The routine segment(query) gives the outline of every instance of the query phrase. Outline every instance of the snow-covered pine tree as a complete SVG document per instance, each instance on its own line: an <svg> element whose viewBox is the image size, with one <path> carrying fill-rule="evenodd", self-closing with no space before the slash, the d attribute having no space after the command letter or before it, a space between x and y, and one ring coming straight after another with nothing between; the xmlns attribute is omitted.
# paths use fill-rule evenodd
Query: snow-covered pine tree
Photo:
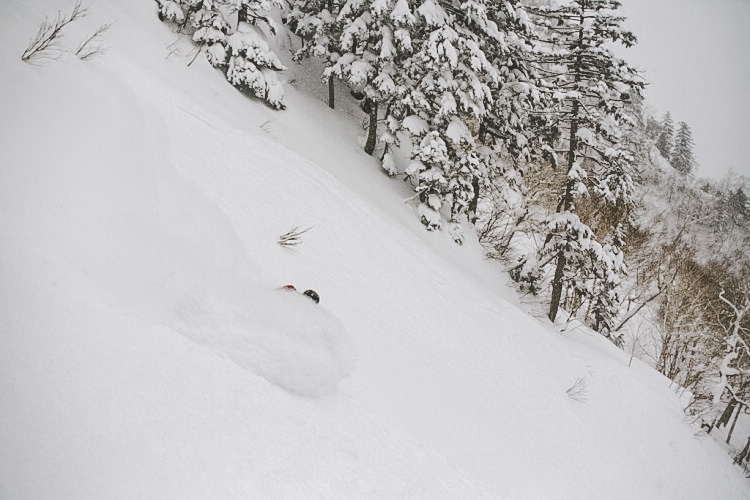
<svg viewBox="0 0 750 500"><path fill-rule="evenodd" d="M729 217L738 222L745 220L750 216L750 199L743 190L743 187L739 186L727 192L726 206L729 213Z"/></svg>
<svg viewBox="0 0 750 500"><path fill-rule="evenodd" d="M334 64L325 70L324 75L333 75L345 82L350 89L364 95L364 110L369 114L368 135L364 150L369 154L374 153L378 136L377 128L382 108L385 112L384 120L387 122L392 102L404 94L406 87L406 76L402 70L405 60L412 55L413 49L411 31L415 18L406 0L348 0L342 7L337 19L341 26L341 34L339 42L341 54ZM393 134L391 141L396 140Z"/></svg>
<svg viewBox="0 0 750 500"><path fill-rule="evenodd" d="M503 219L507 232L493 246L499 245L505 253L515 232L531 229L527 226L531 222L528 217L539 180L526 174L538 167L538 162L546 158L551 160L547 138L551 128L542 115L535 112L543 108L542 95L538 89L540 77L529 62L533 58L532 45L528 42L534 30L520 0L511 0L502 2L488 2L487 7L487 19L497 27L492 29L502 36L482 36L479 42L499 75L498 85L491 85L492 99L487 112L482 118L478 135L482 152L487 151L494 166L489 170L490 176L483 179L477 178L479 189L475 191L475 200L468 212L473 213L478 205L480 194L485 207L485 217L489 204L492 217ZM533 185L525 185L526 180Z"/></svg>
<svg viewBox="0 0 750 500"><path fill-rule="evenodd" d="M384 144L383 155L381 159L381 165L384 171L390 175L396 175L397 169L391 151L393 147L399 144L399 134L402 130L401 121L407 113L407 109L403 104L403 100L411 84L408 73L404 69L409 63L420 40L413 40L417 18L411 8L408 0L396 0L389 16L392 32L393 41L391 45L398 49L384 54L386 63L383 69L373 82L378 92L378 98L384 108L383 119L385 130L379 137L380 142Z"/></svg>
<svg viewBox="0 0 750 500"><path fill-rule="evenodd" d="M660 123L660 129L658 137L657 136L656 147L665 159L670 160L674 144L674 124L670 112L667 112L663 117Z"/></svg>
<svg viewBox="0 0 750 500"><path fill-rule="evenodd" d="M548 117L558 123L563 132L562 153L567 155L565 184L562 188L556 216L551 217L543 253L551 256L546 261L555 265L549 313L550 320L555 320L565 291L576 277L583 276L588 280L596 274L589 261L573 253L581 244L582 234L586 242L595 237L592 231L576 214L576 197L595 194L605 201L619 198L627 202L632 191L632 180L628 174L631 169L632 155L620 146L621 128L634 122L626 105L633 94L639 94L644 84L638 73L623 60L615 56L609 47L612 42L630 46L636 42L633 34L622 29L623 17L615 14L621 3L615 0L579 0L561 5L526 8L539 36L535 48L535 59L538 70L548 83L542 90L554 103L547 111ZM606 269L616 270L607 266L599 266L599 270Z"/></svg>
<svg viewBox="0 0 750 500"><path fill-rule="evenodd" d="M337 20L342 1L338 0L290 0L290 10L287 16L287 24L292 31L301 38L302 47L293 54L293 58L297 63L306 58L313 57L323 59L325 69L334 64L339 55L340 24ZM323 79L328 86L329 96L328 101L329 107L333 109L335 105L334 77L330 75Z"/></svg>
<svg viewBox="0 0 750 500"><path fill-rule="evenodd" d="M227 38L226 76L229 82L239 89L246 91L263 100L274 109L282 109L286 107L284 100L284 91L283 86L276 76L276 72L286 69L269 46L264 33L258 26L240 22L237 30Z"/></svg>
<svg viewBox="0 0 750 500"><path fill-rule="evenodd" d="M649 114L644 116L645 120L645 126L643 131L646 138L647 138L655 144L661 134L662 128L661 121L657 120L653 115Z"/></svg>
<svg viewBox="0 0 750 500"><path fill-rule="evenodd" d="M205 47L208 60L214 66L220 66L224 62L226 54L226 38L231 31L231 27L225 15L230 12L229 6L225 4L227 0L156 0L159 7L159 18L163 21L171 23L177 26L179 31L186 31L191 34L193 41L199 44L198 52Z"/></svg>
<svg viewBox="0 0 750 500"><path fill-rule="evenodd" d="M257 25L260 21L268 26L274 35L277 31L276 23L269 13L275 9L283 6L281 0L232 0L234 4L233 9L237 11L237 24L244 22L253 25Z"/></svg>
<svg viewBox="0 0 750 500"><path fill-rule="evenodd" d="M158 8L158 16L161 21L166 22L170 22L182 26L184 26L195 2L188 0L156 0Z"/></svg>
<svg viewBox="0 0 750 500"><path fill-rule="evenodd" d="M518 0L511 0L503 2L491 3L487 6L487 19L494 24L493 32L499 32L501 36L484 36L481 40L483 50L490 58L499 75L499 84L492 87L492 101L487 114L483 117L479 135L481 140L486 143L488 135L501 142L502 148L515 158L528 158L530 144L540 135L531 122L531 113L540 103L541 95L538 90L538 76L534 71L534 67L527 62L531 56L532 47L528 42L532 29L528 16Z"/></svg>
<svg viewBox="0 0 750 500"><path fill-rule="evenodd" d="M283 86L278 80L275 73L285 69L269 46L266 35L257 25L258 21L264 21L274 32L273 22L265 13L275 7L281 6L279 0L156 0L159 7L159 18L178 26L180 30L189 29L194 42L199 44L199 51L205 47L208 61L215 67L222 69L228 81L238 88L249 93L262 100L275 109L285 108ZM237 30L233 31L228 21L229 15L238 14Z"/></svg>
<svg viewBox="0 0 750 500"><path fill-rule="evenodd" d="M369 115L368 136L365 149L368 154L373 154L378 136L377 129L379 121L388 121L391 102L405 91L405 75L401 69L406 58L411 55L412 47L410 30L415 18L407 0L349 0L340 2L309 0L293 0L294 7L289 15L289 23L302 39L302 48L294 55L297 60L312 56L324 58L323 80L329 83L329 105L333 107L333 82L335 77L345 83L353 93L364 97L363 108ZM386 147L396 141L396 134L385 134ZM389 157L384 160L384 167L394 165ZM385 168L390 174L396 171Z"/></svg>
<svg viewBox="0 0 750 500"><path fill-rule="evenodd" d="M492 101L491 87L499 83L499 75L482 48L482 38L486 36L501 39L502 35L495 24L488 19L486 4L480 0L456 3L425 0L416 10L415 39L419 40L419 46L404 68L411 83L399 105L404 110L403 127L411 134L413 146L412 161L406 171L415 181L421 204L419 210L422 221L430 228L440 227L441 211L452 222L460 221L465 217L474 201L479 178L484 179L488 173L487 158L478 154L475 139L479 124ZM461 236L457 233L454 237L460 244Z"/></svg>
<svg viewBox="0 0 750 500"><path fill-rule="evenodd" d="M679 122L675 138L671 156L671 163L674 168L683 174L687 175L692 173L695 166L695 160L693 152L694 143L692 137L692 133L687 123L683 122Z"/></svg>
<svg viewBox="0 0 750 500"><path fill-rule="evenodd" d="M334 76L364 96L370 123L366 151L373 153L377 138L384 146L382 166L391 175L397 171L390 150L405 136L410 137L412 162L405 171L414 180L421 203L419 210L422 221L431 229L441 228L440 210L452 222L475 210L480 186L488 182L489 164L495 159L486 149L480 153L475 138L479 135L482 117L488 114L495 90L513 97L505 101L501 119L494 119L494 123L501 123L505 132L522 128L522 105L515 103L534 94L532 87L521 85L525 72L520 66L523 56L510 56L511 49L521 45L517 36L506 37L506 25L525 23L526 17L513 1L503 6L502 13L482 0L472 0L460 3L447 0L424 0L412 7L408 0L349 0L342 2L335 15L329 10L333 5L314 0L294 0L289 22L303 38L303 45L296 57L325 56L324 81ZM501 89L498 71L488 57L490 53L506 73L510 84ZM504 134L516 144L524 144L528 139L515 132ZM384 124L385 130L378 134L377 124Z"/></svg>
<svg viewBox="0 0 750 500"><path fill-rule="evenodd" d="M615 335L615 321L618 316L621 302L620 291L620 278L625 272L623 248L624 244L622 226L616 228L613 235L604 245L593 247L591 256L594 273L594 279L590 287L591 301L591 307L589 313L593 318L594 328L618 345L622 345L622 336Z"/></svg>
<svg viewBox="0 0 750 500"><path fill-rule="evenodd" d="M226 59L226 52L227 36L232 30L228 21L221 10L216 8L217 4L208 4L210 7L202 7L191 15L191 24L194 30L192 37L194 42L199 43L199 50L205 46L207 59L212 66L217 67L221 67L224 63Z"/></svg>

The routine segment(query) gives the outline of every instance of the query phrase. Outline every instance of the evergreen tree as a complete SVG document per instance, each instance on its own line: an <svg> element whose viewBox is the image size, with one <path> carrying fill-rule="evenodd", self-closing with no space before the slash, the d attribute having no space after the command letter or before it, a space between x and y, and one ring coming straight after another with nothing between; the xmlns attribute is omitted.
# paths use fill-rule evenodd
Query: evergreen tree
<svg viewBox="0 0 750 500"><path fill-rule="evenodd" d="M405 137L411 141L411 162L405 171L413 180L420 202L420 219L431 229L441 228L443 215L453 222L467 217L473 222L480 189L490 182L490 172L497 164L496 154L476 141L489 129L502 138L503 146L521 154L529 141L523 131L526 122L525 107L538 96L532 86L525 83L529 78L521 48L525 46L521 37L510 32L528 30L527 17L516 0L505 2L500 6L480 0L457 3L435 0L424 0L412 6L407 0L345 0L334 15L329 9L331 4L313 0L295 0L289 17L291 26L303 37L303 46L295 57L324 56L323 80L340 79L354 92L365 97L363 109L370 115L365 151L372 155L377 141L384 145L382 166L390 175L397 172L390 150Z"/></svg>
<svg viewBox="0 0 750 500"><path fill-rule="evenodd" d="M501 37L494 24L487 19L485 3L477 1L466 2L448 12L441 4L433 0L426 0L417 9L420 46L406 68L411 84L400 104L409 111L407 118L413 123L408 128L413 138L412 162L406 171L416 180L416 189L421 201L420 212L422 222L430 228L439 227L440 213L444 211L450 221L458 221L467 213L475 195L475 179L487 177L487 162L477 153L475 140L470 127L484 116L492 99L490 86L498 83L499 75L480 45L481 36Z"/></svg>
<svg viewBox="0 0 750 500"><path fill-rule="evenodd" d="M532 123L532 117L540 117L531 113L540 105L541 94L538 89L541 78L527 61L533 57L532 48L527 39L531 36L532 29L526 12L517 0L493 3L488 8L488 17L504 35L500 38L492 37L482 37L484 52L491 55L493 64L500 76L500 83L492 88L492 102L488 114L484 116L479 134L481 140L486 143L485 135L490 134L495 139L500 140L504 150L513 158L528 158L530 154L530 147L535 139L545 135L539 123Z"/></svg>
<svg viewBox="0 0 750 500"><path fill-rule="evenodd" d="M594 318L594 328L618 344L622 341L622 337L614 337L615 327L615 320L619 312L621 301L619 290L620 277L625 271L623 248L624 244L622 226L616 229L612 238L599 249L595 247L592 257L594 272L594 278L590 292L592 298L591 302L591 313Z"/></svg>
<svg viewBox="0 0 750 500"><path fill-rule="evenodd" d="M662 127L662 123L651 115L647 115L645 122L645 136L656 143L661 135L663 129Z"/></svg>
<svg viewBox="0 0 750 500"><path fill-rule="evenodd" d="M333 75L345 82L349 88L365 96L364 110L369 116L368 135L364 150L369 154L373 154L378 136L379 111L382 107L385 111L383 120L387 121L390 114L392 103L406 92L407 76L403 71L406 60L413 54L412 31L416 19L406 0L348 0L337 17L342 26L340 41L341 55L332 66L326 69L324 74Z"/></svg>
<svg viewBox="0 0 750 500"><path fill-rule="evenodd" d="M690 128L685 122L679 122L671 157L672 166L681 173L687 175L692 173L695 166L695 161L693 153L693 147L694 145Z"/></svg>
<svg viewBox="0 0 750 500"><path fill-rule="evenodd" d="M262 100L275 109L285 109L283 85L278 81L275 73L285 69L266 41L263 32L256 26L241 22L237 30L227 38L225 61L219 63L221 67L226 67L226 77L235 87L249 92Z"/></svg>
<svg viewBox="0 0 750 500"><path fill-rule="evenodd" d="M257 25L260 21L270 27L271 32L275 35L277 31L275 21L267 14L275 8L283 7L280 0L232 0L232 8L237 11L237 20L238 28L240 23L244 22L253 25Z"/></svg>
<svg viewBox="0 0 750 500"><path fill-rule="evenodd" d="M375 99L384 105L383 122L386 130L379 136L379 140L384 144L384 149L381 164L384 171L390 175L394 175L398 172L391 151L392 147L399 144L399 133L403 130L400 121L405 116L406 110L402 103L410 85L409 75L404 71L419 44L419 40L415 40L417 17L411 9L408 0L397 0L389 17L390 21L390 29L385 32L393 38L391 46L395 45L398 50L390 50L385 53L384 60L385 64L373 83L376 89ZM371 129L370 139L374 136Z"/></svg>
<svg viewBox="0 0 750 500"><path fill-rule="evenodd" d="M657 150L658 149L663 157L669 161L671 158L672 151L674 146L674 126L670 112L667 112L662 119L660 125L660 131L656 143Z"/></svg>
<svg viewBox="0 0 750 500"><path fill-rule="evenodd" d="M293 59L298 62L307 57L315 57L323 59L325 67L330 67L339 56L339 48L340 24L337 17L342 3L338 0L290 0L291 9L287 17L287 23L291 30L302 39L302 47L294 53ZM328 85L329 95L328 101L329 107L333 109L335 105L334 78L332 74L323 78L324 82Z"/></svg>
<svg viewBox="0 0 750 500"><path fill-rule="evenodd" d="M208 61L215 67L223 70L228 81L241 90L246 91L259 98L275 109L284 109L284 90L275 73L285 69L268 44L265 33L258 27L258 21L263 21L275 33L273 22L264 12L280 5L279 0L157 0L160 19L177 25L181 31L189 29L194 41L199 44L199 51L205 47ZM238 14L237 30L233 31L226 17L234 12Z"/></svg>
<svg viewBox="0 0 750 500"><path fill-rule="evenodd" d="M750 200L741 187L737 187L735 191L730 192L727 201L728 208L735 217L744 216L750 213Z"/></svg>
<svg viewBox="0 0 750 500"><path fill-rule="evenodd" d="M363 110L369 115L368 137L365 149L368 154L373 154L378 137L379 110L385 109L383 120L387 122L390 111L390 103L405 92L405 74L402 70L405 59L412 54L411 28L415 19L407 0L347 0L340 5L329 1L324 3L313 0L295 0L289 22L303 39L303 47L294 56L298 60L304 57L315 56L324 58L323 80L329 83L329 106L333 101L332 81L336 77L347 85L352 93L364 97ZM337 8L336 14L330 12L331 8Z"/></svg>
<svg viewBox="0 0 750 500"><path fill-rule="evenodd" d="M556 214L549 221L549 230L543 252L547 261L555 265L549 314L551 320L555 320L566 288L576 290L576 280L593 278L598 270L617 274L614 266L595 265L587 255L593 255L598 263L602 258L601 247L590 227L576 215L576 197L593 194L606 202L618 202L626 205L632 202L632 154L620 145L622 129L635 121L626 105L633 94L638 94L644 85L638 73L624 61L616 57L608 47L612 42L630 46L636 42L633 34L622 29L623 18L614 14L621 4L614 0L579 0L565 5L527 8L540 36L535 49L538 68L549 84L543 90L552 104L547 112L551 122L556 120L563 132L562 152L567 155L566 168L567 173ZM602 277L606 282L617 282L614 277ZM604 288L602 294L612 292Z"/></svg>

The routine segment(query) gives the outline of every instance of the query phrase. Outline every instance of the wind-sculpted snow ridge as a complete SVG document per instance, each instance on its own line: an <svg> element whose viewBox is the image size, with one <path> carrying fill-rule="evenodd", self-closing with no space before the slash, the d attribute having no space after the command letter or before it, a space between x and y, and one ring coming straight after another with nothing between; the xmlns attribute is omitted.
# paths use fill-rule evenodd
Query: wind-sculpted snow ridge
<svg viewBox="0 0 750 500"><path fill-rule="evenodd" d="M341 323L321 305L296 292L273 290L252 293L245 296L242 303L236 298L230 300L214 297L190 300L178 307L174 326L176 330L244 368L253 372L286 391L299 395L316 398L325 396L335 392L340 381L351 374L354 364L353 350L350 339Z"/></svg>

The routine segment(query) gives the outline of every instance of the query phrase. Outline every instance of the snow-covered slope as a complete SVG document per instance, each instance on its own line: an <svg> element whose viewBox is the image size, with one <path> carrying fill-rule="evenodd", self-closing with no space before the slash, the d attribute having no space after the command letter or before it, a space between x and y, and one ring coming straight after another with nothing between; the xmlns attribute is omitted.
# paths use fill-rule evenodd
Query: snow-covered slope
<svg viewBox="0 0 750 500"><path fill-rule="evenodd" d="M7 0L0 5L0 64L4 69L0 108L0 333L0 499L189 498L612 498L750 498L750 487L723 451L687 424L666 380L638 362L628 369L628 356L585 328L561 334L517 304L500 271L485 260L475 241L459 249L446 235L426 233L413 215L405 185L382 175L357 144L359 117L327 108L316 96L314 72L296 65L286 73L288 110L276 113L243 97L200 59L189 67L188 47L156 19L153 2L101 0L60 41L64 52L103 22L116 22L105 36L106 54L83 62L67 52L42 64L23 63L19 56L44 17L69 8L67 2ZM295 226L311 228L292 250L277 245L278 236ZM287 283L320 292L320 305L278 287Z"/></svg>

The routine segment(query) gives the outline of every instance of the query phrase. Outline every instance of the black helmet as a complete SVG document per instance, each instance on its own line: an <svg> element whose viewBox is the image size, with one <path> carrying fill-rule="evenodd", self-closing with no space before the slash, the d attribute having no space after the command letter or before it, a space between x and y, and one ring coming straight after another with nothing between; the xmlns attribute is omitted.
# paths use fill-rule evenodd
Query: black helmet
<svg viewBox="0 0 750 500"><path fill-rule="evenodd" d="M313 290L309 289L303 292L304 295L308 297L316 303L319 303L320 299L318 293Z"/></svg>

